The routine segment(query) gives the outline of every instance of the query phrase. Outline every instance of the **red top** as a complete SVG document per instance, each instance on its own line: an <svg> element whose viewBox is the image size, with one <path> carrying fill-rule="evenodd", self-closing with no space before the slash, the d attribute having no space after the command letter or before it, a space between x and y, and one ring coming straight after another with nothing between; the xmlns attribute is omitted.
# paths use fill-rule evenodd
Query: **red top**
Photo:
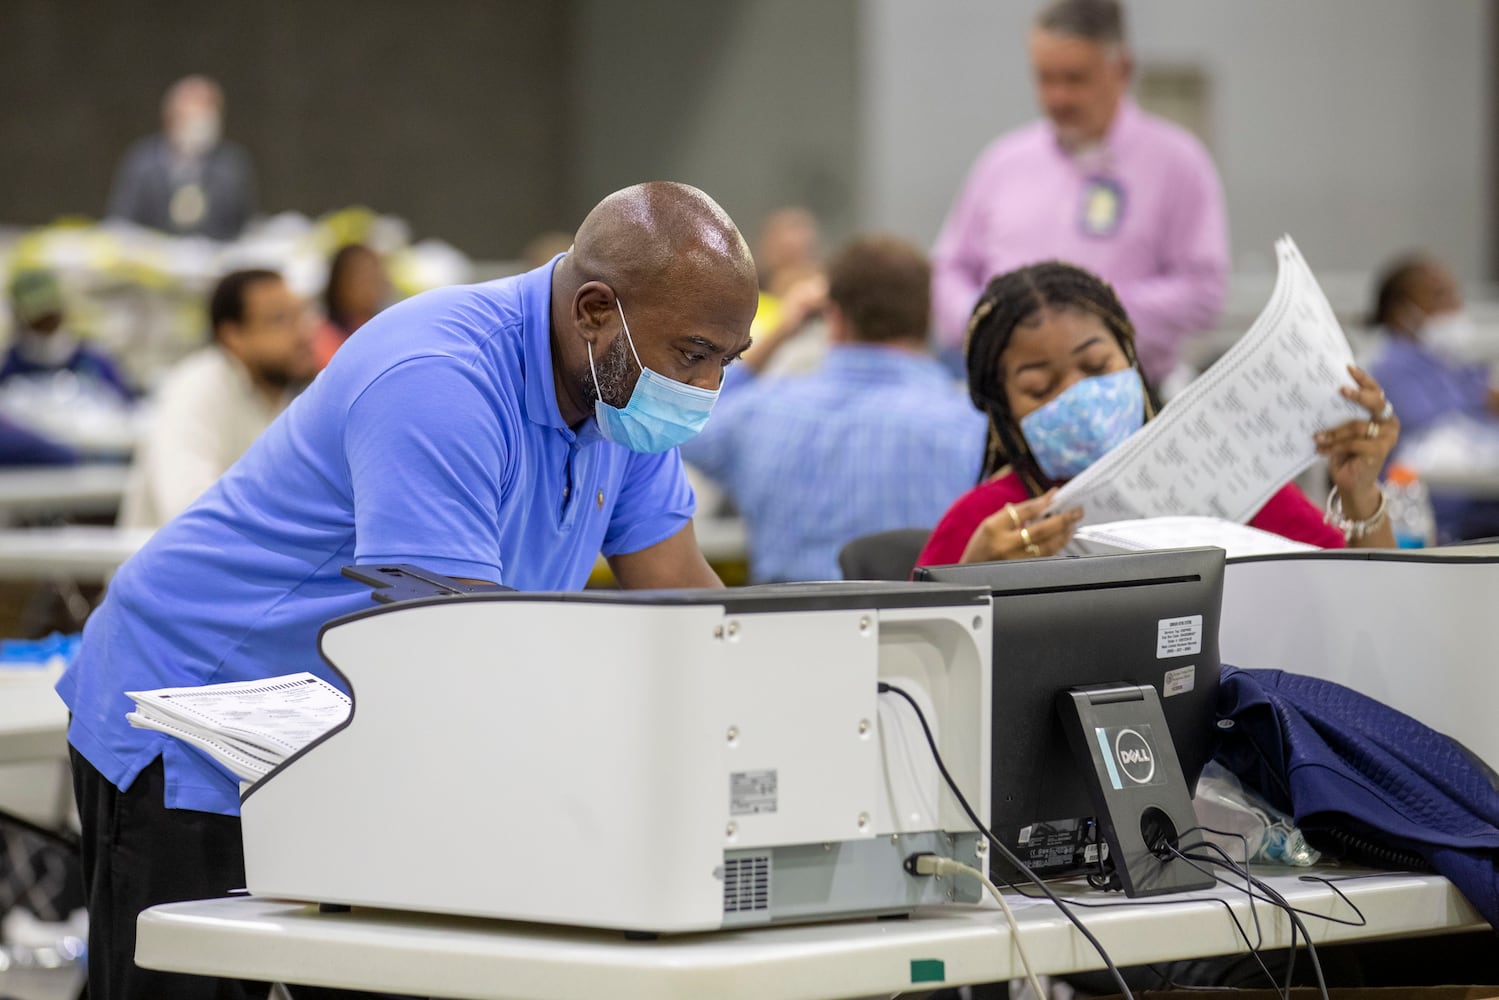
<svg viewBox="0 0 1499 1000"><path fill-rule="evenodd" d="M959 562L969 540L982 521L1009 503L1019 503L1031 498L1017 473L1011 473L975 487L954 502L937 525L917 561L916 565L945 565ZM1343 548L1347 543L1340 531L1324 522L1322 513L1310 502L1295 484L1291 483L1278 490L1249 522L1251 526L1321 548Z"/></svg>
<svg viewBox="0 0 1499 1000"><path fill-rule="evenodd" d="M319 372L326 367L334 354L351 335L330 320L323 320L314 331L313 348Z"/></svg>

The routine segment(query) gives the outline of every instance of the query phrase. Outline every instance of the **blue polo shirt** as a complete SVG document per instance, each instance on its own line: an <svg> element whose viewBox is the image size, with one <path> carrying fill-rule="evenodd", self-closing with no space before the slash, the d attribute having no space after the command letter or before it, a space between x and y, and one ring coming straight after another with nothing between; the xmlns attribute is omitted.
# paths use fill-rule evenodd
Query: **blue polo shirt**
<svg viewBox="0 0 1499 1000"><path fill-rule="evenodd" d="M672 536L691 519L695 502L676 451L644 456L603 440L591 417L575 432L563 423L555 395L550 336L550 284L554 262L526 274L485 284L441 289L414 297L376 316L340 349L328 367L212 488L154 536L115 576L105 600L87 622L78 658L56 687L72 714L69 742L122 791L158 755L165 757L167 807L238 814L237 782L227 771L173 737L129 727L126 691L254 679L305 670L334 680L315 648L318 628L329 619L371 606L369 588L340 576L342 567L357 562L411 562L448 575L501 582L523 590L571 590L583 587L597 556L639 551Z"/></svg>

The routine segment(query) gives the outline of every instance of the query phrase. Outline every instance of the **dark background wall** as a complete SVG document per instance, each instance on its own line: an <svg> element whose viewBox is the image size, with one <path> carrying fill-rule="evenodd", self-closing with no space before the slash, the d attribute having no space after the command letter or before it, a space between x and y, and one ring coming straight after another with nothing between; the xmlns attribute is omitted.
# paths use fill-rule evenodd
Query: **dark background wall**
<svg viewBox="0 0 1499 1000"><path fill-rule="evenodd" d="M572 206L576 214L586 211L601 193L644 179L667 177L699 185L718 200L752 241L763 213L786 204L806 205L821 219L830 243L860 227L862 102L859 90L861 0L573 0L575 45L573 143L576 170Z"/></svg>
<svg viewBox="0 0 1499 1000"><path fill-rule="evenodd" d="M536 231L576 225L569 211L570 6L565 3L495 0L0 0L0 223L37 225L64 215L100 215L117 160L132 140L157 129L161 96L171 81L194 71L217 77L227 93L226 134L248 147L258 168L262 211L296 210L312 215L358 203L410 220L414 237L439 236L475 256L514 257Z"/></svg>

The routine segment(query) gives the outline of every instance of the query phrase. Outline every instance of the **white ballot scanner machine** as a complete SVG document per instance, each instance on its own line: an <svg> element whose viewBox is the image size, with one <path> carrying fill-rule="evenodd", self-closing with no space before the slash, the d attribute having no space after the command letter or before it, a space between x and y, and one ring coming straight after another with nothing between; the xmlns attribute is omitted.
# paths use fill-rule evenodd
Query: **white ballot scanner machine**
<svg viewBox="0 0 1499 1000"><path fill-rule="evenodd" d="M649 934L906 912L919 905L979 899L977 882L908 875L902 862L926 850L986 868L985 846L941 777L914 708L879 685L895 684L919 703L956 784L986 823L990 785L991 607L987 588L893 583L839 583L695 591L447 594L394 601L325 625L319 646L353 695L351 717L249 788L241 800L247 883L252 894L280 898L607 928Z"/></svg>

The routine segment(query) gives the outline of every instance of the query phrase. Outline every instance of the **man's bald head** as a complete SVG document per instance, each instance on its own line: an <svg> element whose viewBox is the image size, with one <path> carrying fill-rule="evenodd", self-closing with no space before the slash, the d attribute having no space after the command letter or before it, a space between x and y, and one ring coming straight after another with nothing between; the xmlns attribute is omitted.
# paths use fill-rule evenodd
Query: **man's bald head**
<svg viewBox="0 0 1499 1000"><path fill-rule="evenodd" d="M619 407L629 398L642 365L682 383L715 390L721 382L722 368L749 344L749 328L758 304L756 268L746 242L726 212L702 191L685 184L653 181L614 192L593 209L578 230L572 249L555 265L552 282L552 327L559 407L571 425L587 417L595 397ZM589 355L618 370L618 378L595 378ZM631 334L628 344L623 336L627 313Z"/></svg>
<svg viewBox="0 0 1499 1000"><path fill-rule="evenodd" d="M708 195L689 185L671 182L651 182L626 188L609 195L591 211L577 231L571 255L573 269L581 281L600 280L610 284L622 297L641 298L690 280L733 285L736 281L755 284L755 266L747 244L729 215Z"/></svg>

